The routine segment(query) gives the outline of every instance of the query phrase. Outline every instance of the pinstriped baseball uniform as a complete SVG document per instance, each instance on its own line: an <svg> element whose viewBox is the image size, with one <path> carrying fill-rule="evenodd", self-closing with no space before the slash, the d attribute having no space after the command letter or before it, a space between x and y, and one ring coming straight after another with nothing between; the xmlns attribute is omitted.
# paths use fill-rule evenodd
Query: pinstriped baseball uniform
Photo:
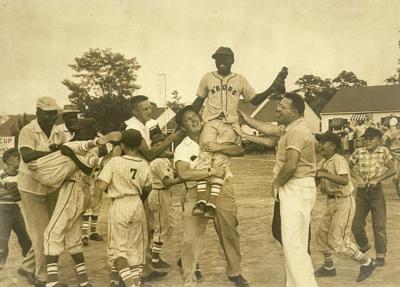
<svg viewBox="0 0 400 287"><path fill-rule="evenodd" d="M200 82L196 95L202 98L207 98L202 116L205 123L200 138L200 145L207 142L224 143L237 143L237 135L233 130L232 125L238 125L238 117L237 112L240 96L246 101L250 101L255 95L255 91L244 76L236 73L231 73L225 77L220 75L216 72L209 72L204 75ZM217 166L224 167L229 165L229 157L220 153L215 154L207 152L201 151L197 168L201 169L212 166Z"/></svg>
<svg viewBox="0 0 400 287"><path fill-rule="evenodd" d="M349 165L343 156L336 154L330 158L322 160L318 165L319 170L323 169L332 174L339 175L346 175L350 178L346 185L339 185L327 179L321 179L320 185L320 189L328 194L327 207L320 224L317 234L317 240L321 253L326 257L330 256L335 252L342 255L353 258L359 261L363 258L363 253L359 251L357 247L350 239L348 235L351 230L351 225L355 211L355 202L352 194L354 187L351 181Z"/></svg>
<svg viewBox="0 0 400 287"><path fill-rule="evenodd" d="M172 205L172 192L163 184L163 179L167 177L172 179L174 176L172 165L170 160L166 158L157 158L150 163L150 168L152 176L152 187L153 189L149 196L149 206L152 211L154 211L154 228L153 241L164 243L168 237L172 234L173 225L174 221Z"/></svg>
<svg viewBox="0 0 400 287"><path fill-rule="evenodd" d="M44 233L44 254L55 256L60 255L65 250L72 254L81 253L81 232L82 220L81 216L90 205L89 176L86 175L76 167L74 173L62 184L55 209L48 225ZM79 151L80 155L86 152L86 158L79 157L83 164L89 167L94 167L97 163L98 159L96 156L96 148L89 150L87 145L88 141L76 141L65 144L75 151Z"/></svg>
<svg viewBox="0 0 400 287"><path fill-rule="evenodd" d="M100 173L98 178L108 184L108 197L112 198L112 203L109 211L108 232L109 251L112 261L121 256L127 260L130 266L143 264L145 260L145 254L147 246L147 226L142 202L139 195L141 194L143 187L151 185L151 172L146 162L142 158L125 155L124 156L112 158L104 167Z"/></svg>

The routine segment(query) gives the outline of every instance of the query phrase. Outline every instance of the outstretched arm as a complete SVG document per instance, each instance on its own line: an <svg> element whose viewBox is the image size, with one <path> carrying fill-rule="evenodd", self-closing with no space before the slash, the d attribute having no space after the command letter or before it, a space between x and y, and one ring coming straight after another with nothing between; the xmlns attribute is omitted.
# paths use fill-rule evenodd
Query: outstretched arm
<svg viewBox="0 0 400 287"><path fill-rule="evenodd" d="M255 95L250 102L254 105L258 105L262 103L267 98L271 95L274 94L284 94L286 90L285 87L285 80L288 74L288 69L285 67L283 67L274 80L270 87L268 88L263 92Z"/></svg>
<svg viewBox="0 0 400 287"><path fill-rule="evenodd" d="M239 115L242 121L244 122L251 127L257 130L261 133L267 136L274 137L280 137L281 133L281 127L273 125L274 124L258 121L252 118L243 112L239 110Z"/></svg>

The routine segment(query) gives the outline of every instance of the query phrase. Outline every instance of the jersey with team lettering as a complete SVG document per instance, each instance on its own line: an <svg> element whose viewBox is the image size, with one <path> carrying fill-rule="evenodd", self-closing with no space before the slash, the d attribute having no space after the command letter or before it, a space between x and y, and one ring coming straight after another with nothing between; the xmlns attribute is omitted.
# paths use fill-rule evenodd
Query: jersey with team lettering
<svg viewBox="0 0 400 287"><path fill-rule="evenodd" d="M150 169L147 163L142 158L126 155L122 156L112 158L103 168L98 177L100 179L108 184L108 196L112 198L119 198L128 195L140 195L144 186L150 186L152 182Z"/></svg>
<svg viewBox="0 0 400 287"><path fill-rule="evenodd" d="M256 95L255 91L244 76L235 73L231 73L225 77L220 75L216 72L209 72L204 75L200 82L196 95L202 98L207 98L202 116L204 121L207 122L221 116L221 112L223 114L225 123L231 123L238 122L237 110L239 102L240 96L242 96L246 102L251 100Z"/></svg>

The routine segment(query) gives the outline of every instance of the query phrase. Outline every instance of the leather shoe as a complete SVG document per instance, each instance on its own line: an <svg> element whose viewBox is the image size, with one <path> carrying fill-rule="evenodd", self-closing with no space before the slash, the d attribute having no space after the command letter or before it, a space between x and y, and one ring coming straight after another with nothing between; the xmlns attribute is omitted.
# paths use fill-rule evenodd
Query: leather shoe
<svg viewBox="0 0 400 287"><path fill-rule="evenodd" d="M90 233L89 239L95 241L103 241L103 237L99 234L96 232L91 234Z"/></svg>
<svg viewBox="0 0 400 287"><path fill-rule="evenodd" d="M241 275L236 276L228 277L229 280L235 283L235 286L240 287L248 287L250 286L248 281Z"/></svg>

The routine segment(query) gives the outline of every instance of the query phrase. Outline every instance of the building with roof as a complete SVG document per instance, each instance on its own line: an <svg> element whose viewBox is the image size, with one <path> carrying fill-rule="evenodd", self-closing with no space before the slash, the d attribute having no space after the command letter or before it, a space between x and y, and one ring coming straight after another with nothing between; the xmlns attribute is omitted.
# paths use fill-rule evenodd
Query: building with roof
<svg viewBox="0 0 400 287"><path fill-rule="evenodd" d="M387 85L383 86L355 87L343 88L336 92L332 98L324 108L321 113L321 131L332 130L341 130L346 122L351 122L355 123L360 121L374 123L378 126L388 126L390 118L395 117L400 118L400 85Z"/></svg>
<svg viewBox="0 0 400 287"><path fill-rule="evenodd" d="M239 109L245 113L251 115L255 119L264 122L277 123L276 113L276 109L281 99L271 99L267 98L264 102L257 106L253 106L252 104L241 101L239 103ZM304 118L307 125L314 134L320 132L320 119L310 107L306 102L305 105ZM255 134L255 130L253 130L248 127L244 127L245 132L248 133Z"/></svg>

